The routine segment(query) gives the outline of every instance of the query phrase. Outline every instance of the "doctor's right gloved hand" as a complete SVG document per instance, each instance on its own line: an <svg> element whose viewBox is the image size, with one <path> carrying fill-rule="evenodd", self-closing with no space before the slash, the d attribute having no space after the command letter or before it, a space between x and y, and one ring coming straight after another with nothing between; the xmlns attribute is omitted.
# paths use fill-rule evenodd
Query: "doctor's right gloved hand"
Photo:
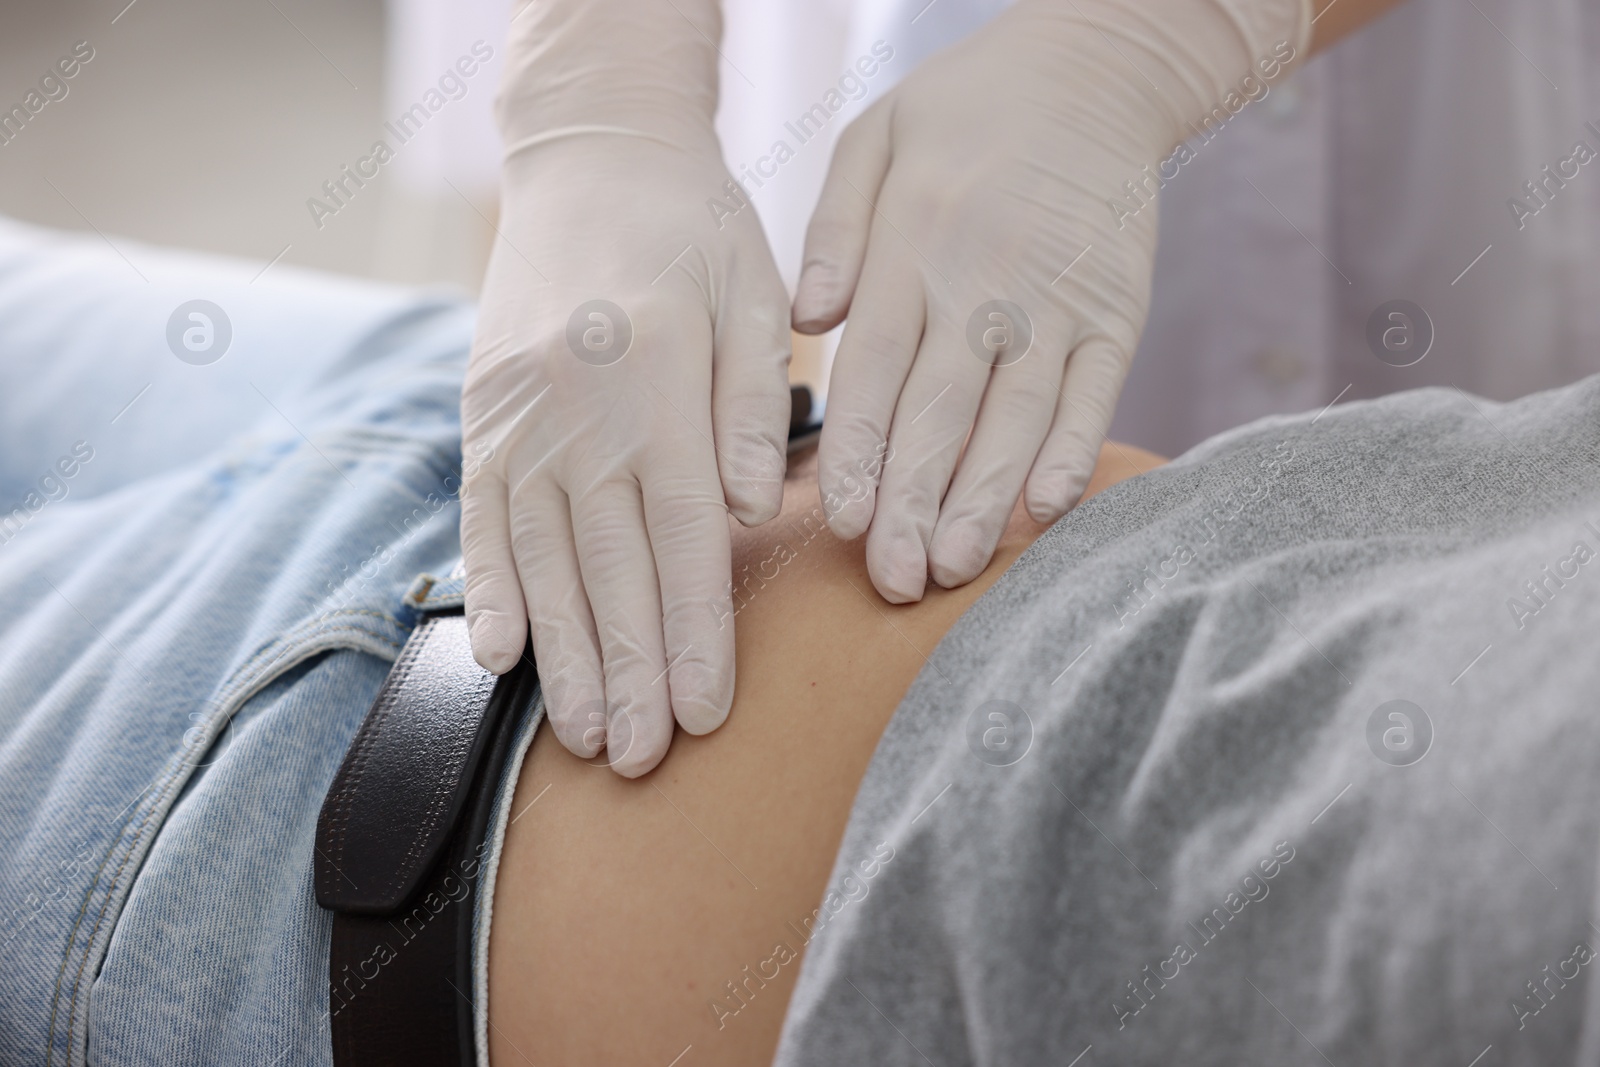
<svg viewBox="0 0 1600 1067"><path fill-rule="evenodd" d="M868 570L877 589L893 603L919 600L929 575L946 587L967 583L986 567L1020 495L1036 521L1053 521L1077 501L1093 470L1145 318L1156 242L1155 169L1178 145L1260 98L1308 46L1311 0L1019 0L983 28L917 68L843 132L810 229L792 317L796 330L816 334L849 318L835 359L817 467L825 511L836 535L852 539L866 530Z"/></svg>
<svg viewBox="0 0 1600 1067"><path fill-rule="evenodd" d="M506 144L502 208L462 398L463 448L470 465L462 500L462 545L467 574L466 609L475 658L498 674L517 663L530 634L547 714L561 743L586 758L605 748L611 768L631 778L658 764L677 724L695 735L717 728L730 710L734 678L728 513L750 526L773 517L781 504L789 413L787 296L752 207L729 211L729 180L712 126L720 20L714 0L540 0L515 17L497 113Z"/></svg>

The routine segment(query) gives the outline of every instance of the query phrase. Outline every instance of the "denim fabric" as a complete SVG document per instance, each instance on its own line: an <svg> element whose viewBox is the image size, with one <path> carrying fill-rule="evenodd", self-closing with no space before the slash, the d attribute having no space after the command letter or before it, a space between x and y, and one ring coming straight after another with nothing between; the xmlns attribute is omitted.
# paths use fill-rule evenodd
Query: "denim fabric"
<svg viewBox="0 0 1600 1067"><path fill-rule="evenodd" d="M315 816L340 758L416 617L408 590L448 596L449 584L413 583L420 572L446 574L458 554L459 388L472 328L471 308L455 299L291 270L160 251L117 239L53 235L0 220L0 1064L326 1064L328 920L311 892ZM229 317L233 340L220 360L199 366L178 358L168 344L168 319L181 303L211 300Z"/></svg>

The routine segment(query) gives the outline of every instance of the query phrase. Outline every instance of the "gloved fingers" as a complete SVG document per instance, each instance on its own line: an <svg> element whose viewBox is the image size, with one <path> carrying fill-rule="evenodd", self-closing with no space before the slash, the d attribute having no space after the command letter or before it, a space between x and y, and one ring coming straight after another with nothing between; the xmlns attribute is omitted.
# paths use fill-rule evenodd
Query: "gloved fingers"
<svg viewBox="0 0 1600 1067"><path fill-rule="evenodd" d="M896 406L889 438L892 462L886 463L867 545L867 564L873 583L883 597L893 603L915 602L923 596L928 572L927 551L941 505L991 373L991 366L968 348L964 325L947 306L931 311L929 324Z"/></svg>
<svg viewBox="0 0 1600 1067"><path fill-rule="evenodd" d="M787 434L791 403L787 374L791 350L783 286L764 246L752 251L743 268L728 277L720 302L714 336L711 410L717 465L728 510L745 526L760 525L775 516L780 509L787 461Z"/></svg>
<svg viewBox="0 0 1600 1067"><path fill-rule="evenodd" d="M874 223L874 206L890 162L889 138L892 113L892 96L873 105L845 129L835 147L825 183L807 229L801 272L792 313L793 327L803 334L821 334L840 324L850 308Z"/></svg>
<svg viewBox="0 0 1600 1067"><path fill-rule="evenodd" d="M715 730L726 718L731 706L734 680L734 635L730 596L731 547L728 521L708 449L697 435L676 444L665 443L647 459L640 473L645 521L659 576L667 676L659 683L668 691L673 715L686 732L698 735Z"/></svg>
<svg viewBox="0 0 1600 1067"><path fill-rule="evenodd" d="M494 674L503 674L517 663L524 649L527 632L527 610L512 547L508 513L508 494L505 482L498 474L482 468L464 485L461 497L461 543L466 574L465 607L474 659Z"/></svg>
<svg viewBox="0 0 1600 1067"><path fill-rule="evenodd" d="M859 296L842 336L831 373L828 409L818 448L818 484L825 515L834 535L849 541L866 531L873 517L879 476L891 458L887 441L896 406L922 337L925 311L924 283L915 264L908 262L904 239L880 223L873 226L873 237L857 288Z"/></svg>
<svg viewBox="0 0 1600 1067"><path fill-rule="evenodd" d="M988 565L1055 415L1066 352L1072 337L1068 324L1036 313L1024 322L998 325L990 332L1012 331L1010 347L998 350L972 433L943 501L928 549L929 572L939 585L950 589L972 580Z"/></svg>
<svg viewBox="0 0 1600 1067"><path fill-rule="evenodd" d="M639 485L632 478L613 473L596 483L568 488L579 567L599 638L605 687L607 756L612 769L627 777L638 777L653 768L663 757L671 741L673 723L664 656L660 587L647 529Z"/></svg>
<svg viewBox="0 0 1600 1067"><path fill-rule="evenodd" d="M599 642L580 572L568 497L547 475L541 472L526 477L511 493L513 544L546 714L561 745L582 758L594 757L606 743L605 690Z"/></svg>
<svg viewBox="0 0 1600 1067"><path fill-rule="evenodd" d="M1025 503L1030 516L1039 522L1053 522L1078 501L1092 476L1101 446L1106 441L1115 408L1132 359L1129 349L1101 335L1080 342L1068 358L1052 427L1037 455L1025 489Z"/></svg>

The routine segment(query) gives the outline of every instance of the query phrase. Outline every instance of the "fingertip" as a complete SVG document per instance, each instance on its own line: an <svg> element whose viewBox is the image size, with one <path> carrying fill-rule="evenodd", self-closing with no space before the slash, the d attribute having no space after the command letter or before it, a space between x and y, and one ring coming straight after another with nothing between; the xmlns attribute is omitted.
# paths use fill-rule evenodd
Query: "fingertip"
<svg viewBox="0 0 1600 1067"><path fill-rule="evenodd" d="M747 498L736 504L730 500L729 511L742 526L749 528L761 526L775 518L781 510L782 500L781 484L774 493L769 493L760 499Z"/></svg>
<svg viewBox="0 0 1600 1067"><path fill-rule="evenodd" d="M469 638L475 660L486 670L496 675L504 674L516 665L521 655L521 648L513 644L514 637L526 637L521 629L500 613L486 611L475 612L469 624ZM515 629L517 633L513 634L506 631Z"/></svg>
<svg viewBox="0 0 1600 1067"><path fill-rule="evenodd" d="M757 527L764 524L777 516L781 510L782 502L782 482L757 490L752 487L737 495L728 494L728 512L745 528Z"/></svg>
<svg viewBox="0 0 1600 1067"><path fill-rule="evenodd" d="M1056 522L1080 500L1092 473L1075 470L1057 470L1035 474L1030 480L1026 492L1026 508L1033 521L1046 524Z"/></svg>
<svg viewBox="0 0 1600 1067"><path fill-rule="evenodd" d="M725 678L708 665L686 663L679 669L675 669L670 677L673 713L678 725L691 735L705 735L720 727L728 718L732 701L732 684L731 669Z"/></svg>
<svg viewBox="0 0 1600 1067"><path fill-rule="evenodd" d="M842 540L855 540L869 529L875 512L876 496L876 485L865 478L848 473L841 479L822 474L833 466L819 457L818 491L824 517L831 531ZM834 489L826 488L832 482Z"/></svg>
<svg viewBox="0 0 1600 1067"><path fill-rule="evenodd" d="M935 583L947 590L966 584L983 572L993 555L993 547L971 523L960 522L947 529L936 530L928 554L928 569Z"/></svg>
<svg viewBox="0 0 1600 1067"><path fill-rule="evenodd" d="M729 512L745 527L758 526L774 518L781 510L787 465L787 452L772 441L753 436L739 452L739 460L728 460L723 489Z"/></svg>
<svg viewBox="0 0 1600 1067"><path fill-rule="evenodd" d="M899 544L877 553L869 553L869 573L876 588L885 600L893 604L913 603L922 600L925 591L928 572L927 556L920 545Z"/></svg>
<svg viewBox="0 0 1600 1067"><path fill-rule="evenodd" d="M1029 501L1026 509L1030 518L1036 523L1046 525L1052 524L1064 514L1067 509L1052 502L1040 501Z"/></svg>
<svg viewBox="0 0 1600 1067"><path fill-rule="evenodd" d="M663 753L648 761L636 760L619 760L611 762L610 769L622 777L629 779L636 779L653 770L659 763Z"/></svg>
<svg viewBox="0 0 1600 1067"><path fill-rule="evenodd" d="M680 700L674 699L674 714L678 723L686 733L697 736L703 736L719 728L726 720L730 711L730 706L696 696Z"/></svg>
<svg viewBox="0 0 1600 1067"><path fill-rule="evenodd" d="M598 698L569 704L558 697L554 698L547 687L544 696L546 715L557 738L566 749L582 759L590 759L598 755L607 742L605 701Z"/></svg>
<svg viewBox="0 0 1600 1067"><path fill-rule="evenodd" d="M805 267L797 285L796 294L791 310L791 323L794 330L803 334L814 335L827 332L843 320L848 302L841 294L837 280L838 270L830 265L814 263Z"/></svg>
<svg viewBox="0 0 1600 1067"><path fill-rule="evenodd" d="M848 541L857 539L866 532L870 525L873 512L871 502L866 500L857 500L848 503L836 511L827 514L828 526L835 536L842 540Z"/></svg>
<svg viewBox="0 0 1600 1067"><path fill-rule="evenodd" d="M867 532L876 514L878 493L892 449L885 456L887 425L879 426L875 418L861 415L849 396L839 396L837 413L831 410L819 441L816 465L818 493L825 521L836 536L843 540L853 540Z"/></svg>
<svg viewBox="0 0 1600 1067"><path fill-rule="evenodd" d="M664 757L671 739L671 719L669 715L666 730L654 729L644 717L619 707L608 718L606 731L608 764L614 772L625 778L637 778L654 769Z"/></svg>

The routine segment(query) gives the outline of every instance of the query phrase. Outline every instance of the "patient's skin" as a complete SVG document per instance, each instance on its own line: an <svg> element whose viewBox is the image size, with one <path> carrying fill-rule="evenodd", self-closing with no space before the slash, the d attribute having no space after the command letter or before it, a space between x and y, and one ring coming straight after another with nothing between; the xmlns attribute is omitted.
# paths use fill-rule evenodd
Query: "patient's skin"
<svg viewBox="0 0 1600 1067"><path fill-rule="evenodd" d="M821 900L857 788L883 728L934 646L956 620L1045 528L1017 509L986 571L955 591L932 587L920 603L892 607L876 594L866 572L863 539L841 543L825 530L807 539L804 517L819 514L813 457L792 464L781 517L753 531L734 526L734 575L754 574L736 615L737 685L727 724L703 738L678 732L663 763L651 774L632 781L567 753L542 725L521 773L494 896L489 962L490 1048L495 1067L633 1064L648 1067L769 1064L800 963L776 947L803 953L804 924ZM1107 444L1085 495L1158 465L1161 459L1143 450ZM729 981L741 985L744 1007L727 992Z"/></svg>

